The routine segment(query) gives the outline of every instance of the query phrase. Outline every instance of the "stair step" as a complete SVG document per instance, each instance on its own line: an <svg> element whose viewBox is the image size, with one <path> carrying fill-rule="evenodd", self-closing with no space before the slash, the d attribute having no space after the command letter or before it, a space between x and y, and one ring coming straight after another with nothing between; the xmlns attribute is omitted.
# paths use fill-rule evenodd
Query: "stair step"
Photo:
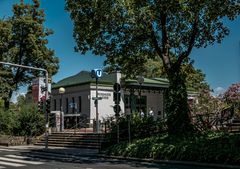
<svg viewBox="0 0 240 169"><path fill-rule="evenodd" d="M67 144L82 145L100 145L100 143L91 142L85 143L87 142L74 142L70 141L66 142L67 141L62 142L58 142L49 140L48 143L61 144ZM45 143L45 140L41 141L37 143Z"/></svg>
<svg viewBox="0 0 240 169"><path fill-rule="evenodd" d="M105 138L105 134L89 133L81 133L63 132L54 132L49 135L48 144L49 146L64 147L86 148L98 149L101 147L101 143L105 142L108 140ZM45 138L40 139L35 145L45 145Z"/></svg>
<svg viewBox="0 0 240 169"><path fill-rule="evenodd" d="M78 142L89 143L93 143L91 142L95 143L104 142L101 140L87 140L83 139L85 140L81 139L75 139L77 140L73 139L54 139L50 138L47 140L52 141L57 141L55 142L59 141L72 142ZM43 140L45 140L44 138ZM106 141L105 139L104 141Z"/></svg>
<svg viewBox="0 0 240 169"><path fill-rule="evenodd" d="M76 145L62 144L57 144L49 143L48 146L61 147L65 147L80 148L87 148L92 149L90 148L95 149L99 149L100 147L100 145ZM42 146L45 144L37 143L35 145Z"/></svg>

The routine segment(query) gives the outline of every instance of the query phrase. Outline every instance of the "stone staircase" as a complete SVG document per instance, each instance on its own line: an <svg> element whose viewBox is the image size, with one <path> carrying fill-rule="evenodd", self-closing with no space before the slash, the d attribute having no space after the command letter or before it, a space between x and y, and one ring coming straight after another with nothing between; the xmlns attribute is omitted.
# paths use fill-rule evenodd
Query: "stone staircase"
<svg viewBox="0 0 240 169"><path fill-rule="evenodd" d="M105 135L105 134L90 133L86 133L62 132L54 132L49 135L48 144L49 148L50 146L57 147L61 147L78 148L97 149L101 149L101 144L104 142L106 142ZM43 146L45 145L45 137L43 136L39 141L34 144L34 145Z"/></svg>
<svg viewBox="0 0 240 169"><path fill-rule="evenodd" d="M232 122L227 125L228 131L232 133L240 133L240 119L233 119Z"/></svg>

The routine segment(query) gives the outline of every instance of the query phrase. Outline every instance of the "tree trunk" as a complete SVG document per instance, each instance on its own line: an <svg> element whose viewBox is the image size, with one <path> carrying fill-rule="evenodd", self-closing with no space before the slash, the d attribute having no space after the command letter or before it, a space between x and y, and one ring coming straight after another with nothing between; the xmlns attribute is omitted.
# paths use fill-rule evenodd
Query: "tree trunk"
<svg viewBox="0 0 240 169"><path fill-rule="evenodd" d="M167 123L169 134L186 134L190 132L193 132L193 126L190 119L189 114L190 113L188 104L187 93L185 82L186 80L186 76L181 73L180 68L178 69L170 69L168 73L168 76L170 85L166 93L166 107L167 119Z"/></svg>
<svg viewBox="0 0 240 169"><path fill-rule="evenodd" d="M3 98L4 102L4 107L5 109L9 109L10 107L10 100L12 96L13 91L11 90L10 89L8 96L9 97Z"/></svg>

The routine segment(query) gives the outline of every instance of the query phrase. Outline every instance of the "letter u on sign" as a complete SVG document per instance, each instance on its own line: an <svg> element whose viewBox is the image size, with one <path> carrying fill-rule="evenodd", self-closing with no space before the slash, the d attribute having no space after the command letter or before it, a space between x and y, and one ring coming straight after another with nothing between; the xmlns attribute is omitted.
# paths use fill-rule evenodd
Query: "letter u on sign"
<svg viewBox="0 0 240 169"><path fill-rule="evenodd" d="M102 70L100 69L95 69L95 71L96 77L100 78L102 75Z"/></svg>

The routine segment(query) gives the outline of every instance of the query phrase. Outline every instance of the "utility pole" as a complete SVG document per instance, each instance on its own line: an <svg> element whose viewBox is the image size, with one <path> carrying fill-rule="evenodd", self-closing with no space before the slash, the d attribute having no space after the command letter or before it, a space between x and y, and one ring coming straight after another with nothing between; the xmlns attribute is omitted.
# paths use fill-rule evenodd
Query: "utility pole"
<svg viewBox="0 0 240 169"><path fill-rule="evenodd" d="M48 146L48 137L49 133L48 132L49 124L48 113L46 107L46 101L48 98L48 71L46 69L33 67L29 66L22 65L6 62L2 62L1 60L0 64L7 65L15 67L18 67L28 69L36 70L40 71L45 72L45 80L46 78L45 83L46 87L45 96L44 106L45 118L46 122L45 120L45 147L47 150Z"/></svg>

